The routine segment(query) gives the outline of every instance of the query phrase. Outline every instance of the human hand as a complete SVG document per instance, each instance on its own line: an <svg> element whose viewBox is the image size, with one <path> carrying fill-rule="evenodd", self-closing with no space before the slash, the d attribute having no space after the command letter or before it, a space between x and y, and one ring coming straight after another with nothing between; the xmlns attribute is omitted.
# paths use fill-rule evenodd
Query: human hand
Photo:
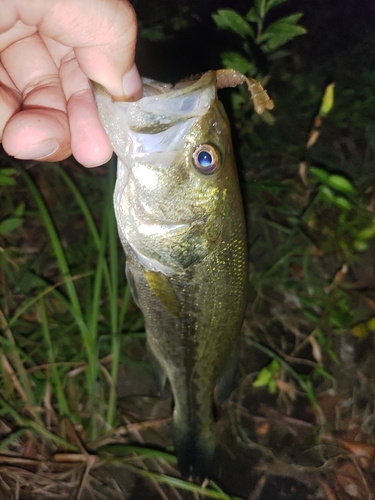
<svg viewBox="0 0 375 500"><path fill-rule="evenodd" d="M137 25L133 9L127 0L2 0L0 22L0 139L6 152L10 155L20 159L37 159L43 161L59 161L66 158L72 153L81 164L90 167L102 164L112 156L112 148L100 122L89 83L89 79L100 83L118 100L133 100L141 97L141 82L134 60Z"/></svg>

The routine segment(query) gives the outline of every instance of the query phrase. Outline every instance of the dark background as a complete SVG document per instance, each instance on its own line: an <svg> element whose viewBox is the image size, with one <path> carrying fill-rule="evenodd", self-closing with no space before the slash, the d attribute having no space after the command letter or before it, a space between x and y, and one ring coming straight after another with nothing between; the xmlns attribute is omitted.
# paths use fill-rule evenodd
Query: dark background
<svg viewBox="0 0 375 500"><path fill-rule="evenodd" d="M185 17L189 26L175 33L167 25L165 30L171 39L159 42L150 41L143 38L141 27L136 59L142 75L153 78L170 81L180 79L192 73L202 72L220 66L220 50L236 49L239 37L233 37L230 32L217 30L211 16L218 8L232 8L244 15L252 5L252 1L234 0L230 1L220 0L191 0L186 2L166 0L155 2L133 0L134 5L141 25L151 27L161 20L170 19L178 14L184 7L188 12ZM358 44L363 38L375 36L375 2L371 0L312 0L291 0L271 10L268 18L269 22L290 13L303 12L301 23L308 30L308 35L297 38L293 45L294 54L299 55L301 68L309 68L313 65L328 65L336 56ZM259 68L265 72L267 68Z"/></svg>

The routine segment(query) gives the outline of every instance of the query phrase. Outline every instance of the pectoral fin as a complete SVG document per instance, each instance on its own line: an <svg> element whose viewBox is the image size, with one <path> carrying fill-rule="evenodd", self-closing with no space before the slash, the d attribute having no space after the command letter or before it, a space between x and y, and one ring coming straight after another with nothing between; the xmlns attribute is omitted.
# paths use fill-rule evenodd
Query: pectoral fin
<svg viewBox="0 0 375 500"><path fill-rule="evenodd" d="M179 317L181 312L181 305L175 292L167 276L160 272L156 272L148 270L145 270L145 276L147 281L150 287L160 301L165 310L173 317Z"/></svg>

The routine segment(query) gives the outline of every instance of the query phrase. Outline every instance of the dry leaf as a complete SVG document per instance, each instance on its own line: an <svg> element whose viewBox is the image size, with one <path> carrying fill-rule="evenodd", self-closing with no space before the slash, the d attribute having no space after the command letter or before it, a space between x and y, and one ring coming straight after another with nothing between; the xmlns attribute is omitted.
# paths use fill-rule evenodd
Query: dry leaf
<svg viewBox="0 0 375 500"><path fill-rule="evenodd" d="M317 341L314 336L309 337L309 339L311 345L312 351L313 356L316 361L320 364L322 363L323 358L321 349Z"/></svg>
<svg viewBox="0 0 375 500"><path fill-rule="evenodd" d="M368 500L372 497L369 495L370 491L369 487L363 474L357 466L351 461L343 461L338 467L335 484L337 493L341 492L356 500ZM338 498L342 498L340 494Z"/></svg>
<svg viewBox="0 0 375 500"><path fill-rule="evenodd" d="M323 493L324 493L325 499L326 500L338 500L338 498L337 496L330 486L325 482L321 480L319 480L319 486Z"/></svg>
<svg viewBox="0 0 375 500"><path fill-rule="evenodd" d="M349 441L336 437L335 439L337 443L353 454L356 457L361 468L366 469L370 467L373 464L375 456L375 450L374 446L364 443Z"/></svg>
<svg viewBox="0 0 375 500"><path fill-rule="evenodd" d="M290 399L294 401L296 398L296 388L294 384L281 379L277 379L276 384L280 392L284 392L288 395Z"/></svg>

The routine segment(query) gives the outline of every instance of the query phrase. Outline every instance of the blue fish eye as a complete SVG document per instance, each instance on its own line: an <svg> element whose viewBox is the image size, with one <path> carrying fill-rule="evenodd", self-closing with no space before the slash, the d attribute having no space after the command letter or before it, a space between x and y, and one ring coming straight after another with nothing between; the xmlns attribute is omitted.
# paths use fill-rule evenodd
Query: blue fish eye
<svg viewBox="0 0 375 500"><path fill-rule="evenodd" d="M193 160L195 168L199 171L204 174L211 174L215 172L219 169L221 163L220 158L219 151L215 147L210 144L202 144L196 148L193 154Z"/></svg>
<svg viewBox="0 0 375 500"><path fill-rule="evenodd" d="M203 167L208 167L211 165L212 161L212 157L208 151L201 150L197 157L199 164Z"/></svg>

